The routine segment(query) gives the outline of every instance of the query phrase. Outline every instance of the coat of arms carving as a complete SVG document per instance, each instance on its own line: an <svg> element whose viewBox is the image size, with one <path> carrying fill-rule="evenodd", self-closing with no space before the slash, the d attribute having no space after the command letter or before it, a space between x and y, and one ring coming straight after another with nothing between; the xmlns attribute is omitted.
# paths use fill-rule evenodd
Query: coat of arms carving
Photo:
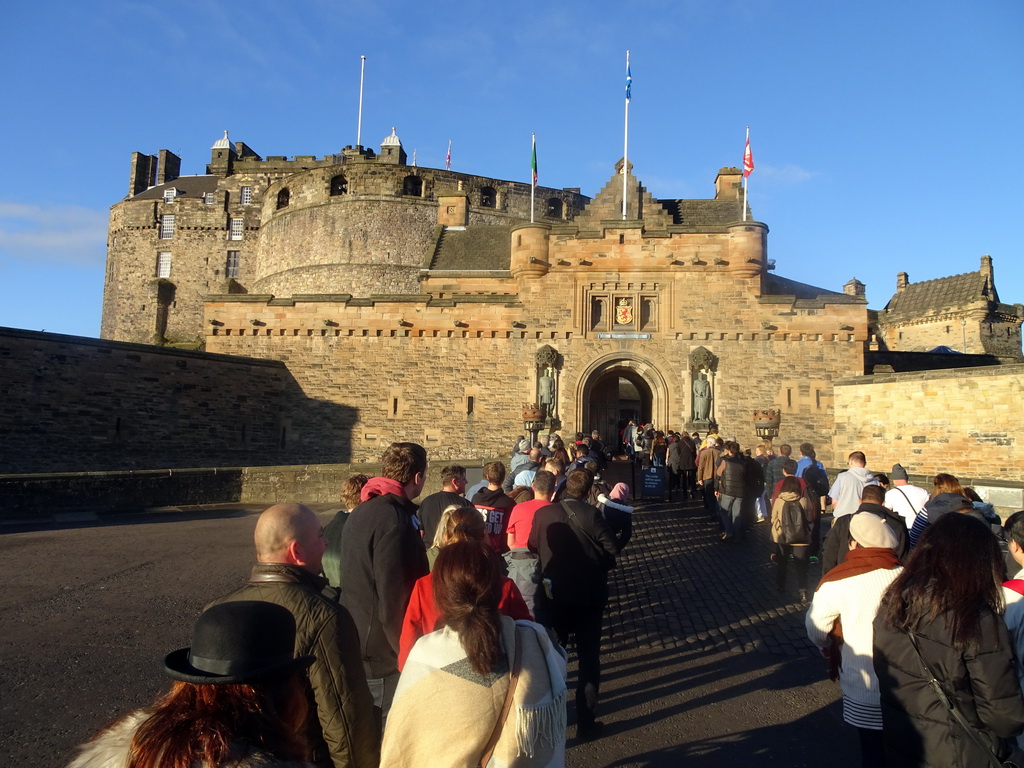
<svg viewBox="0 0 1024 768"><path fill-rule="evenodd" d="M615 308L615 320L618 325L627 325L633 323L633 307L632 300L624 297L619 300Z"/></svg>

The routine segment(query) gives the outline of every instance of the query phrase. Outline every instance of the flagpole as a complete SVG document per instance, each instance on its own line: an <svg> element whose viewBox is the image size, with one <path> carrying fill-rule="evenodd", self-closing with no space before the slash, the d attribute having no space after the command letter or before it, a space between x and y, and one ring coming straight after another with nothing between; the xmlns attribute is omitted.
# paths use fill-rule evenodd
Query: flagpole
<svg viewBox="0 0 1024 768"><path fill-rule="evenodd" d="M531 223L534 223L535 207L535 192L537 181L536 146L535 131L532 135L531 173Z"/></svg>
<svg viewBox="0 0 1024 768"><path fill-rule="evenodd" d="M747 198L748 176L749 174L745 172L743 176L743 189L744 193L743 198L743 215L742 220L747 221ZM746 128L746 140L744 154L744 171L746 171L747 155L749 151L749 125Z"/></svg>
<svg viewBox="0 0 1024 768"><path fill-rule="evenodd" d="M625 220L627 216L628 171L628 121L630 97L631 79L629 60L629 50L627 50L626 55L627 81L625 103L624 134L623 181L622 219Z"/></svg>
<svg viewBox="0 0 1024 768"><path fill-rule="evenodd" d="M361 148L361 127L362 119L363 97L363 90L366 56L361 54L361 69L360 78L359 101L357 127L357 137L356 146Z"/></svg>

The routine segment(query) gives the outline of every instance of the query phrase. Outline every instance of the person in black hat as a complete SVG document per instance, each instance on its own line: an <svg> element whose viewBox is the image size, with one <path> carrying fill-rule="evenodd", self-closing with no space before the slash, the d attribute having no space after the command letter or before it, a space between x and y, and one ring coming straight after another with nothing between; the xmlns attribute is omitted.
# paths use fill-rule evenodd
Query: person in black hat
<svg viewBox="0 0 1024 768"><path fill-rule="evenodd" d="M177 682L149 708L127 715L83 746L68 768L181 768L233 766L237 768L296 768L308 766L309 746L304 734L307 708L301 673L315 660L312 656L294 657L295 622L288 609L267 602L240 601L216 605L204 612L195 623L192 646L168 653L164 661L165 672Z"/></svg>

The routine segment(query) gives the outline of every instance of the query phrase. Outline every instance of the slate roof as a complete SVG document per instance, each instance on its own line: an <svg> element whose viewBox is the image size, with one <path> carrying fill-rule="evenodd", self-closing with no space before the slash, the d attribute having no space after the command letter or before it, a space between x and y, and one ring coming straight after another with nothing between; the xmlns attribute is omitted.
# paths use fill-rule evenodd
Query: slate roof
<svg viewBox="0 0 1024 768"><path fill-rule="evenodd" d="M891 318L912 317L961 310L969 305L980 301L998 303L999 299L994 286L989 277L978 271L914 283L910 283L902 290L897 291L890 299L883 311Z"/></svg>
<svg viewBox="0 0 1024 768"><path fill-rule="evenodd" d="M474 271L487 270L509 270L511 261L511 237L512 225L470 225L463 229L453 228L446 228L439 238L430 268L436 270Z"/></svg>
<svg viewBox="0 0 1024 768"><path fill-rule="evenodd" d="M152 187L130 199L134 200L163 199L165 189L175 188L179 196L196 199L202 197L205 193L217 191L218 177L214 175L204 175L200 176L181 176L167 183Z"/></svg>
<svg viewBox="0 0 1024 768"><path fill-rule="evenodd" d="M732 224L742 219L742 202L735 200L694 199L684 200L657 200L673 216L673 223L677 225L703 227L714 227Z"/></svg>
<svg viewBox="0 0 1024 768"><path fill-rule="evenodd" d="M762 296L792 296L798 299L816 299L820 297L828 297L831 303L843 303L843 300L849 300L849 303L864 303L862 298L813 286L766 272L762 281Z"/></svg>

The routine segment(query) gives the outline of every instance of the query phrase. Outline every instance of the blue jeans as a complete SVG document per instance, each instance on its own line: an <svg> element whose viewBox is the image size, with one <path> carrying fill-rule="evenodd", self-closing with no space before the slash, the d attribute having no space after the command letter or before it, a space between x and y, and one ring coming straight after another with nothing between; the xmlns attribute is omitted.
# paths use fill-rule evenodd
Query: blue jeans
<svg viewBox="0 0 1024 768"><path fill-rule="evenodd" d="M723 494L719 497L719 504L723 530L727 535L738 538L742 536L743 530L742 503L742 497L736 497Z"/></svg>

